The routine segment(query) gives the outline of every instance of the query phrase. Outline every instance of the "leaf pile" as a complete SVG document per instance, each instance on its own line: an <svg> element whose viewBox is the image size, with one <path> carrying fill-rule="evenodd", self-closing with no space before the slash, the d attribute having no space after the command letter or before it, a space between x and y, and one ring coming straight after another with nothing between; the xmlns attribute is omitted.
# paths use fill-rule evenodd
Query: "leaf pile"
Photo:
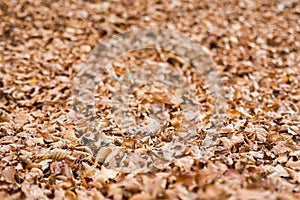
<svg viewBox="0 0 300 200"><path fill-rule="evenodd" d="M133 199L300 199L300 193L300 74L300 2L291 0L277 0L189 1L103 1L47 0L23 0L17 1L1 0L0 6L0 196L4 199ZM72 82L81 64L96 45L114 34L130 30L135 27L162 27L174 29L209 49L222 75L228 106L225 125L222 129L222 137L218 138L216 147L212 149L208 158L194 159L188 154L177 159L169 165L150 173L143 173L132 176L99 165L100 156L95 158L89 148L82 146L70 115L72 100L71 96ZM120 143L132 149L132 143L123 139ZM207 99L203 97L203 102L208 104ZM129 54L132 59L137 55Z"/></svg>

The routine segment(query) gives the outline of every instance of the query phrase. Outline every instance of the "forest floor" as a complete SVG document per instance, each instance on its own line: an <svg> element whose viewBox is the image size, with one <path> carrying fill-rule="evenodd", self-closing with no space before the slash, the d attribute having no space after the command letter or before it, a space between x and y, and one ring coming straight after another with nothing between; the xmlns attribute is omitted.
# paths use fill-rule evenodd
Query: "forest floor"
<svg viewBox="0 0 300 200"><path fill-rule="evenodd" d="M0 175L0 199L145 199L275 199L300 199L300 2L292 0L232 0L162 1L158 0L144 1L129 1L21 0L17 1L1 0L0 5ZM98 44L114 35L138 27L161 27L175 30L201 45L209 51L222 77L228 107L221 135L207 156L200 159L188 154L179 157L167 165L154 171L131 175L101 165L83 144L70 114L72 110L72 89L75 77L84 61ZM133 60L138 60L140 55L133 52L120 62L130 66ZM159 52L149 52L151 62L165 62ZM130 148L134 148L134 144L128 139L118 142ZM204 98L203 102L209 103L208 99Z"/></svg>

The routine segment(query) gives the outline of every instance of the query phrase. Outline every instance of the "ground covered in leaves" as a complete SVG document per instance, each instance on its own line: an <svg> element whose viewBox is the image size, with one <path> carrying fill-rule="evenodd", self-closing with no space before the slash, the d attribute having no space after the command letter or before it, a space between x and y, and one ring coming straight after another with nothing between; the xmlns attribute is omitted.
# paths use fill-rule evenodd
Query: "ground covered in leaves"
<svg viewBox="0 0 300 200"><path fill-rule="evenodd" d="M0 198L6 199L146 199L300 199L300 193L300 55L300 2L291 0L256 0L213 1L209 0L197 1L114 1L100 2L96 1L46 0L19 1L1 0L0 5L0 163ZM208 157L197 159L188 154L153 172L130 175L101 166L86 147L82 146L73 121L69 114L72 109L72 84L82 62L86 60L89 54L98 43L118 33L130 30L136 27L162 27L176 30L202 45L209 50L221 73L228 105L222 136L217 141L217 146L212 149ZM127 60L138 55L129 53ZM135 144L128 142L128 148Z"/></svg>

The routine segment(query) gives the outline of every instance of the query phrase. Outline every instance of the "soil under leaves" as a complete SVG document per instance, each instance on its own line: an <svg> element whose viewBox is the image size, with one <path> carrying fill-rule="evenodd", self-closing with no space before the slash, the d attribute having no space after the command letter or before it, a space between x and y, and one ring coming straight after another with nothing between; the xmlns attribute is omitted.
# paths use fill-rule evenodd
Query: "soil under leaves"
<svg viewBox="0 0 300 200"><path fill-rule="evenodd" d="M46 0L19 1L1 0L0 5L0 161L0 198L6 199L144 199L300 199L300 33L300 2L293 0L253 0L213 1L209 0L195 1L113 1L101 2L96 1ZM218 138L217 145L205 159L194 159L188 155L177 159L169 165L154 172L130 176L102 166L97 162L88 148L83 146L69 114L72 109L72 83L80 67L97 44L115 34L130 30L136 27L162 27L176 30L202 45L209 50L221 73L228 105L222 137ZM127 142L128 148L132 148L131 140ZM133 53L126 57L139 57Z"/></svg>

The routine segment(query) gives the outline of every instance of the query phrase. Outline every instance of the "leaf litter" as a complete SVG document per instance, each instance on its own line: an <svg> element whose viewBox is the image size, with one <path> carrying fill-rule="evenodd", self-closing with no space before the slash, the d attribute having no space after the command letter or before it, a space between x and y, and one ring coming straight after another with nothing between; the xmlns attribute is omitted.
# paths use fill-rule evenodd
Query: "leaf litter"
<svg viewBox="0 0 300 200"><path fill-rule="evenodd" d="M0 128L0 197L7 199L197 199L300 199L299 174L300 87L299 83L300 43L299 22L300 4L296 1L247 0L239 1L117 1L34 1L22 0L17 2L4 0L0 4ZM130 30L135 27L162 27L174 29L201 44L210 51L222 75L228 106L222 136L217 139L217 146L210 151L208 158L194 159L185 148L186 155L167 165L162 165L154 172L131 175L106 168L100 163L107 158L105 150L96 158L89 149L82 146L71 117L71 91L73 79L90 52L100 42L117 33ZM175 66L182 63L163 52L141 51L147 59L141 60L138 52L130 53L114 63L117 70L119 65L140 67L143 62L149 62L154 66L165 64ZM161 135L161 140L131 140L121 136L119 131L104 116L99 122L99 128L117 137L115 143L130 149L154 143L158 145L172 133L172 129ZM146 106L136 108L135 113L146 112L151 98L161 102L161 96L137 90L137 96L149 95L143 100L131 99ZM201 104L202 112L206 113L211 102L200 86L198 99ZM106 88L114 89L112 83L106 83L99 90L98 96ZM126 79L131 79L134 74L130 71L124 71ZM185 76L193 79L191 68L187 68ZM98 113L106 109L106 104L98 104ZM172 115L171 124L176 127L176 115ZM199 132L199 146L205 133ZM152 123L149 129L155 132L156 123ZM204 113L202 126L208 121ZM164 90L158 90L157 94L169 92ZM166 114L160 107L157 111Z"/></svg>

